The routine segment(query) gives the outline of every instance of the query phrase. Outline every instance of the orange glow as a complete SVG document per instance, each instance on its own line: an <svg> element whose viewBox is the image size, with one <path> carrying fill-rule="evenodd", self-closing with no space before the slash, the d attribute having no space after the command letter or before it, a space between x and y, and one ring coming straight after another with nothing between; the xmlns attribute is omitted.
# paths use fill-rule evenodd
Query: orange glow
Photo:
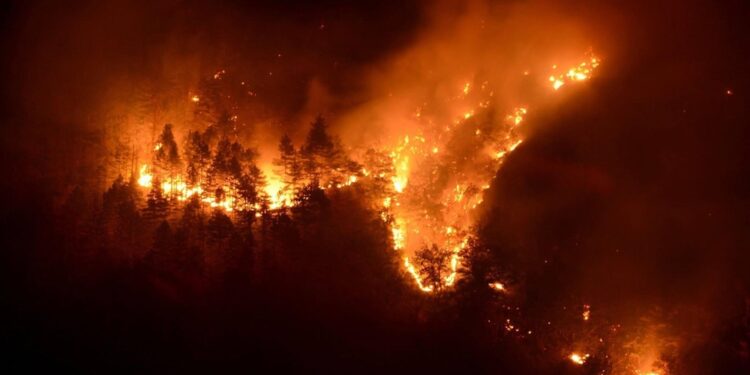
<svg viewBox="0 0 750 375"><path fill-rule="evenodd" d="M584 321L588 321L590 318L590 305L584 305L583 307L582 318Z"/></svg>
<svg viewBox="0 0 750 375"><path fill-rule="evenodd" d="M269 209L274 210L284 207L292 206L293 202L292 192L284 191L284 183L274 175L275 176L268 176L264 190L268 197L269 203Z"/></svg>
<svg viewBox="0 0 750 375"><path fill-rule="evenodd" d="M584 81L590 79L594 70L600 65L600 61L596 56L591 55L588 60L581 63L568 69L565 74L555 75L550 75L548 79L553 89L558 90L567 83L577 81ZM553 65L553 69L557 69L557 65Z"/></svg>
<svg viewBox="0 0 750 375"><path fill-rule="evenodd" d="M497 291L504 291L506 290L505 285L499 282L494 282L489 284L489 287Z"/></svg>
<svg viewBox="0 0 750 375"><path fill-rule="evenodd" d="M328 182L322 189L339 189L375 179L388 181L390 186L376 198L376 202L382 202L380 217L388 225L394 249L404 252L404 267L421 291L430 292L443 287L451 287L457 282L462 262L461 255L467 248L476 216L475 212L484 200L483 196L502 161L524 141L523 134L517 130L526 120L530 106L524 105L513 107L497 121L487 124L483 115L493 110L491 97L495 94L484 81L475 91L473 82L465 82L455 97L462 102L455 108L450 108L454 120L433 126L425 110L429 104L419 105L416 114L408 115L415 121L432 126L418 131L410 127L410 134L400 134L395 143L377 150L390 158L390 167L375 174L365 168L336 182ZM227 211L252 210L258 215L263 206L244 202L232 186L221 186L220 192L204 190L200 183L188 184L185 175L158 176L162 193L171 199L183 201L195 195L207 206ZM417 265L411 264L409 256L420 247L434 245L451 254L445 261L445 274L440 277L440 285L426 285ZM294 206L294 192L269 168L263 168L264 185L260 189L271 211ZM574 65L563 73L549 75L553 91L568 83L588 80L599 63L598 59L592 56L584 62ZM476 159L466 165L451 142L469 135L479 151ZM148 163L140 167L137 183L144 188L151 188L156 176ZM455 175L438 175L453 165L462 165ZM434 191L425 188L441 177L445 184ZM503 284L496 281L489 286L496 291L505 291ZM224 79L227 71L219 70L212 77L217 80ZM189 97L194 104L202 100L197 94ZM157 152L164 146L157 142L152 149ZM469 93L474 97L484 95L471 104ZM232 113L230 119L236 122L239 116Z"/></svg>
<svg viewBox="0 0 750 375"><path fill-rule="evenodd" d="M590 356L589 354L581 354L574 352L568 357L572 362L578 365L584 365L587 360Z"/></svg>
<svg viewBox="0 0 750 375"><path fill-rule="evenodd" d="M524 117L527 113L528 112L527 108L523 107L519 107L515 109L514 110L512 114L507 116L507 119L514 125L518 125L522 122Z"/></svg>
<svg viewBox="0 0 750 375"><path fill-rule="evenodd" d="M394 245L395 250L400 250L405 247L406 239L405 223L403 219L396 219L391 228Z"/></svg>
<svg viewBox="0 0 750 375"><path fill-rule="evenodd" d="M145 164L140 168L140 170L139 177L137 181L139 185L143 187L150 188L152 184L153 177L149 172L149 166Z"/></svg>
<svg viewBox="0 0 750 375"><path fill-rule="evenodd" d="M484 93L489 96L483 100L479 100L473 108L463 108L458 113L458 119L449 124L439 125L440 133L429 138L420 134L403 135L395 145L386 149L392 161L393 171L387 178L392 182L393 191L383 198L383 208L387 211L381 217L389 223L394 247L407 253L413 253L419 246L435 244L440 248L451 252L441 287L449 287L455 284L461 264L461 253L467 246L474 218L473 212L483 201L483 195L495 173L484 174L469 167L457 178L449 177L452 182L428 198L421 189L428 174L435 176L443 165L433 163L457 163L457 161L435 159L434 155L444 150L452 138L460 136L460 132L470 131L478 143L489 139L498 140L486 147L489 167L496 170L504 158L520 146L524 140L522 134L513 130L524 122L529 110L527 105L515 107L505 117L504 124L494 124L495 128L477 127L472 121L477 114L488 108L493 92L486 89L486 81L477 95ZM599 59L592 55L585 61L574 65L563 73L549 75L553 91L568 83L588 80L599 65ZM420 290L431 291L440 286L425 284L417 268L406 259L405 266ZM457 97L465 101L472 88L472 82L466 82ZM425 214L424 203L440 209L440 216ZM424 107L419 106L415 116L418 122L425 117ZM446 158L457 157L448 152ZM407 185L414 185L413 189L407 189Z"/></svg>
<svg viewBox="0 0 750 375"><path fill-rule="evenodd" d="M422 281L421 277L418 272L415 268L410 262L408 257L404 257L404 265L406 269L413 278L417 284L418 288L422 291L428 293L433 291L433 286L425 286Z"/></svg>

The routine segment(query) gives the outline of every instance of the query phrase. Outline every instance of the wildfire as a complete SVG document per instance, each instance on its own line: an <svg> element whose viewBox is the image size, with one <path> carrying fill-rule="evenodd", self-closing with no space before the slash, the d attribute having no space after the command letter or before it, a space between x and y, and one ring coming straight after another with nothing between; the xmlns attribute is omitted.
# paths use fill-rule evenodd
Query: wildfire
<svg viewBox="0 0 750 375"><path fill-rule="evenodd" d="M391 154L393 161L395 174L391 178L395 190L399 193L403 192L408 181L409 171L409 163L410 159L408 155L405 151L409 144L410 139L408 135L404 137L403 144L396 148Z"/></svg>
<svg viewBox="0 0 750 375"><path fill-rule="evenodd" d="M392 161L393 173L390 177L393 188L393 193L384 198L383 206L387 213L383 217L389 224L395 249L411 253L422 247L435 244L440 248L450 251L448 270L441 279L444 287L449 287L455 284L461 263L461 253L468 245L470 229L473 225L474 216L471 212L483 202L483 194L503 158L520 146L524 140L514 129L522 124L530 108L525 105L513 108L506 117L506 124L496 124L491 129L475 125L467 129L468 125L489 106L490 100L480 100L474 108L464 109L454 122L443 127L435 138L429 139L421 135L405 135L389 152ZM483 142L487 139L499 139L497 143L489 146L489 157L486 163L470 167L452 178L452 187L432 192L427 196L422 188L423 175L429 173L437 178L442 167L461 161L453 159L437 159L438 152L446 148L447 142L456 137L461 137L462 131L471 131L477 142ZM591 54L587 60L571 67L563 74L549 76L555 91L567 83L588 80L601 61ZM425 285L422 277L407 258L404 265L421 291L434 291L439 285ZM457 98L468 100L468 94L472 88L472 82L466 82ZM482 91L477 91L477 95L484 93L492 96L492 91L485 92L486 83L482 83ZM417 109L417 119L424 119L423 107ZM415 180L414 188L406 189L411 180ZM479 172L485 166L494 173ZM500 283L492 289L503 290Z"/></svg>
<svg viewBox="0 0 750 375"><path fill-rule="evenodd" d="M505 285L499 282L494 282L489 284L489 287L497 291L504 291L506 290Z"/></svg>
<svg viewBox="0 0 750 375"><path fill-rule="evenodd" d="M374 178L390 181L390 186L382 198L381 217L390 228L394 250L405 251L404 268L421 291L430 292L442 287L450 287L456 283L461 265L461 253L467 249L476 214L471 213L483 203L483 196L503 159L525 141L515 129L524 122L529 110L527 105L515 107L500 121L487 126L481 123L490 106L491 90L486 90L487 81L470 97L474 87L472 82L465 82L456 100L463 101L462 110L450 124L433 124L423 115L424 106L418 107L416 119L426 125L423 132L402 135L393 147L381 151L390 157L392 169L387 172L372 173L366 169L346 177L341 182L330 182L322 189L341 189ZM205 189L200 184L190 185L185 177L178 175L160 175L158 179L160 189L164 196L182 201L195 196L206 205L230 212L243 209L255 210L257 216L261 208L257 203L252 206L238 198L239 194L230 186L220 186L219 190ZM450 254L446 259L446 274L440 277L441 285L428 285L408 256L421 247L434 245ZM263 174L265 185L260 189L268 204L268 209L277 210L294 205L293 193L281 178L266 170ZM555 91L567 83L588 80L599 65L600 60L592 55L585 61L575 65L562 74L549 75ZM455 175L441 175L444 171L469 159L474 149L463 156L451 149L451 141L470 134L480 151L474 161L456 170ZM144 188L152 188L156 179L150 165L144 163L139 170L138 185ZM488 286L497 291L505 291L503 283L495 282ZM467 108L466 103L481 95L487 96ZM226 72L220 69L213 78L218 80L224 79ZM441 186L424 188L441 179L447 181ZM157 153L165 146L157 142L152 149ZM197 103L202 99L197 95L191 95L191 101ZM584 320L588 320L590 312L584 310Z"/></svg>
<svg viewBox="0 0 750 375"><path fill-rule="evenodd" d="M405 232L405 220L398 218L400 219L396 219L391 229L394 245L395 250L402 250L405 246L406 241Z"/></svg>
<svg viewBox="0 0 750 375"><path fill-rule="evenodd" d="M524 117L527 113L528 111L526 107L519 107L515 109L514 109L513 113L507 116L507 118L512 124L517 126L518 125L522 122Z"/></svg>
<svg viewBox="0 0 750 375"><path fill-rule="evenodd" d="M288 207L293 205L293 198L292 193L284 190L284 182L274 176L274 178L268 178L265 186L264 191L268 197L269 203L269 209L274 210L284 207Z"/></svg>
<svg viewBox="0 0 750 375"><path fill-rule="evenodd" d="M153 177L149 172L149 166L145 163L140 169L139 177L137 181L138 183L141 187L150 188L152 184Z"/></svg>
<svg viewBox="0 0 750 375"><path fill-rule="evenodd" d="M584 81L589 79L594 71L600 64L600 60L596 56L591 55L588 61L585 61L576 66L569 68L564 74L554 75L555 74L549 76L549 80L554 90L558 90L564 85L569 82L576 81ZM553 70L557 68L557 65L553 65Z"/></svg>
<svg viewBox="0 0 750 375"><path fill-rule="evenodd" d="M574 352L568 357L572 362L578 365L583 365L587 361L590 356L589 354L581 354Z"/></svg>
<svg viewBox="0 0 750 375"><path fill-rule="evenodd" d="M410 262L408 257L404 257L404 266L414 279L417 284L418 288L422 291L428 293L433 291L434 287L432 286L425 286L422 281L421 277L416 269Z"/></svg>

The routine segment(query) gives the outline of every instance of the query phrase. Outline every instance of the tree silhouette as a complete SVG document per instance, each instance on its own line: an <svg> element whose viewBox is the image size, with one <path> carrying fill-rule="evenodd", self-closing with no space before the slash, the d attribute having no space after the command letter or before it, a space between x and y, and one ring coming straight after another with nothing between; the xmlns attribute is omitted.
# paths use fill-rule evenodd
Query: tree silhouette
<svg viewBox="0 0 750 375"><path fill-rule="evenodd" d="M154 270L160 272L164 272L169 270L175 260L173 257L176 245L174 236L171 228L167 221L163 220L159 225L155 231L153 245L150 250L145 259L146 263Z"/></svg>
<svg viewBox="0 0 750 375"><path fill-rule="evenodd" d="M277 168L276 173L281 176L285 185L284 188L284 192L288 192L295 196L303 179L303 166L300 157L288 135L284 134L281 139L278 147L280 155L277 159L274 160L274 164Z"/></svg>
<svg viewBox="0 0 750 375"><path fill-rule="evenodd" d="M440 248L435 244L430 247L426 246L416 252L414 264L415 263L419 274L423 277L423 282L427 285L432 285L438 291L444 289L445 283L445 278L448 274L450 270L450 261L452 254L450 251Z"/></svg>
<svg viewBox="0 0 750 375"><path fill-rule="evenodd" d="M326 172L330 173L330 169L332 162L336 155L336 151L334 142L332 138L328 133L326 123L322 116L318 116L312 124L301 152L304 164L304 170L307 176L308 181L315 184L320 184Z"/></svg>
<svg viewBox="0 0 750 375"><path fill-rule="evenodd" d="M165 219L169 213L169 202L162 192L160 180L158 178L154 178L151 188L147 196L146 205L143 213L145 218L151 221L157 221Z"/></svg>
<svg viewBox="0 0 750 375"><path fill-rule="evenodd" d="M172 130L172 124L165 124L161 134L158 138L154 151L154 164L168 176L172 177L178 173L182 165L178 149Z"/></svg>
<svg viewBox="0 0 750 375"><path fill-rule="evenodd" d="M200 132L194 131L190 131L187 137L185 151L185 155L187 162L187 167L186 171L188 183L194 185L200 184L206 177L207 169L211 161L211 152L208 144Z"/></svg>

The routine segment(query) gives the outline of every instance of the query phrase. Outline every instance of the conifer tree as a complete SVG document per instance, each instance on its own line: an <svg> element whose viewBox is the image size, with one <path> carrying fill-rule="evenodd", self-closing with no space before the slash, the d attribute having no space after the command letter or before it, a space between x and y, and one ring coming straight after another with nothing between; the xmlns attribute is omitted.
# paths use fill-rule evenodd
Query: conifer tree
<svg viewBox="0 0 750 375"><path fill-rule="evenodd" d="M165 124L161 134L160 135L157 140L154 151L154 164L163 172L168 176L173 176L178 173L181 167L181 161L173 133L171 124Z"/></svg>
<svg viewBox="0 0 750 375"><path fill-rule="evenodd" d="M196 131L192 131L188 133L185 150L185 154L187 165L187 182L192 185L199 185L206 177L207 170L211 161L211 152L207 142L205 140L201 133Z"/></svg>
<svg viewBox="0 0 750 375"><path fill-rule="evenodd" d="M163 220L168 216L169 210L169 203L167 198L163 194L159 178L155 178L152 184L152 187L147 196L146 206L144 209L144 217L149 220L154 221Z"/></svg>
<svg viewBox="0 0 750 375"><path fill-rule="evenodd" d="M289 192L293 195L296 194L303 179L303 172L300 157L288 135L284 134L281 139L278 149L279 149L280 157L274 160L274 164L277 168L276 173L283 178L284 186L284 192Z"/></svg>

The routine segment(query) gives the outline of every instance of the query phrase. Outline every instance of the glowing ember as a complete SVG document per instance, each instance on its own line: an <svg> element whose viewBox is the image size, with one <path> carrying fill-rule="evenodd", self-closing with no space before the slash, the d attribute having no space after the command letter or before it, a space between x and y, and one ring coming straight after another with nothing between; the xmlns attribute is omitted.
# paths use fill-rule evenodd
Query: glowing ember
<svg viewBox="0 0 750 375"><path fill-rule="evenodd" d="M489 287L497 291L504 291L506 290L504 285L502 283L498 282L494 282L489 284Z"/></svg>
<svg viewBox="0 0 750 375"><path fill-rule="evenodd" d="M422 291L428 293L433 291L433 286L425 286L422 281L421 277L415 268L410 262L408 257L404 257L404 265L407 270L411 275L417 284L418 288Z"/></svg>
<svg viewBox="0 0 750 375"><path fill-rule="evenodd" d="M589 80L593 72L600 64L600 60L596 57L592 55L588 61L583 62L576 66L569 68L565 74L557 75L550 75L549 80L554 90L558 90L559 89L568 82ZM557 65L553 65L553 69L557 69Z"/></svg>
<svg viewBox="0 0 750 375"><path fill-rule="evenodd" d="M524 117L527 113L527 108L523 107L519 107L514 110L512 114L507 116L508 120L514 125L518 125L522 122Z"/></svg>
<svg viewBox="0 0 750 375"><path fill-rule="evenodd" d="M583 307L582 318L584 321L588 321L590 318L590 305L584 305Z"/></svg>
<svg viewBox="0 0 750 375"><path fill-rule="evenodd" d="M582 365L586 362L590 355L588 354L581 354L573 352L568 358L572 361L572 362L578 365Z"/></svg>

